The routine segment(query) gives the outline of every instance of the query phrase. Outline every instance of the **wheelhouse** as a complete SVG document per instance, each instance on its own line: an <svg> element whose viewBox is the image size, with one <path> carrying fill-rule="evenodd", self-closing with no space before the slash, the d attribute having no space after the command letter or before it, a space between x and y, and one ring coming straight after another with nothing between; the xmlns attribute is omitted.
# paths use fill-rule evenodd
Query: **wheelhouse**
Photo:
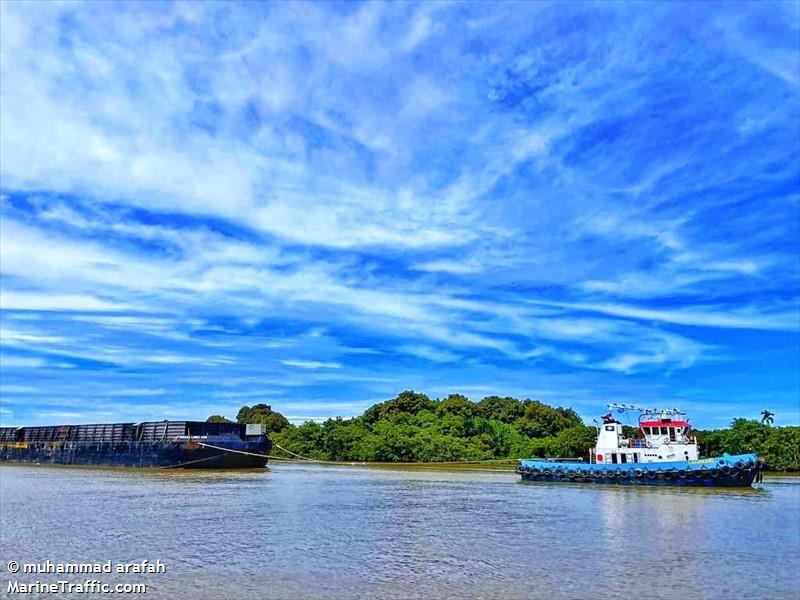
<svg viewBox="0 0 800 600"><path fill-rule="evenodd" d="M624 434L623 425L609 413L603 417L603 423L598 428L598 438L596 446L590 455L590 462L602 464L622 464L633 463L666 462L678 460L695 460L699 457L696 439L690 434L691 426L683 414L675 409L659 411L644 411L640 417L639 426L630 438Z"/></svg>

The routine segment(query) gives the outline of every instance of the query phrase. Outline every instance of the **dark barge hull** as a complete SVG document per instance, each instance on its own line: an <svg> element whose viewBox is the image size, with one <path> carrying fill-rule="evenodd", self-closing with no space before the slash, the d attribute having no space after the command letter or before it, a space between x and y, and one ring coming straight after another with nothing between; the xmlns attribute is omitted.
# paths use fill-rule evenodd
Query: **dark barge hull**
<svg viewBox="0 0 800 600"><path fill-rule="evenodd" d="M262 468L266 466L272 443L267 435L246 435L244 425L195 422L154 422L135 424L87 425L17 428L0 428L0 463L10 463L148 468L230 469Z"/></svg>
<svg viewBox="0 0 800 600"><path fill-rule="evenodd" d="M255 443L227 444L234 452L218 449L223 442L216 442L213 449L193 442L18 442L10 444L0 444L0 462L8 462L63 465L82 465L151 468L203 468L207 469L262 468L267 464L268 445Z"/></svg>

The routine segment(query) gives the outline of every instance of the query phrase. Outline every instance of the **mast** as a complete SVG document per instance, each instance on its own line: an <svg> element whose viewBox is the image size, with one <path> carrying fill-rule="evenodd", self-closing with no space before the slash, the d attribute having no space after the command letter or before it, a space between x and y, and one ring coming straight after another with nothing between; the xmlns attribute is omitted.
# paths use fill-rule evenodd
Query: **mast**
<svg viewBox="0 0 800 600"><path fill-rule="evenodd" d="M621 413L626 411L639 412L640 414L639 421L642 417L653 416L665 416L684 415L685 413L681 410L677 408L655 409L656 408L648 409L629 404L617 403L610 403L606 406L611 410L616 410Z"/></svg>

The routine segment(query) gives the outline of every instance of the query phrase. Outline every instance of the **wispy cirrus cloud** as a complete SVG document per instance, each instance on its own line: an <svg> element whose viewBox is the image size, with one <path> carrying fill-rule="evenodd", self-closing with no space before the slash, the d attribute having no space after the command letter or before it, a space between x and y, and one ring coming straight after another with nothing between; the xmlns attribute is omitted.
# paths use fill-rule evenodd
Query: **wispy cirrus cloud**
<svg viewBox="0 0 800 600"><path fill-rule="evenodd" d="M507 4L488 10L480 4L143 4L119 10L92 4L0 4L2 79L0 90L0 299L3 403L25 399L2 419L29 420L77 413L90 417L149 415L158 407L175 414L233 411L240 402L272 397L295 417L349 413L405 388L527 394L587 409L609 395L698 402L697 389L723 404L735 388L706 389L695 382L736 378L745 363L754 371L740 393L763 391L789 419L797 417L800 193L797 6L697 5L689 16L682 6ZM23 392L35 375L40 400ZM112 398L95 412L80 408Z"/></svg>
<svg viewBox="0 0 800 600"><path fill-rule="evenodd" d="M291 359L279 361L286 366L295 367L303 369L337 369L341 368L341 364L337 362L328 362L307 360Z"/></svg>
<svg viewBox="0 0 800 600"><path fill-rule="evenodd" d="M552 302L534 302L538 305L560 308L578 312L598 313L611 316L646 321L655 321L672 324L703 327L763 330L795 331L800 330L800 306L796 301L782 302L774 307L764 307L760 312L752 309L743 309L727 306L707 306L696 309L658 309L620 304Z"/></svg>

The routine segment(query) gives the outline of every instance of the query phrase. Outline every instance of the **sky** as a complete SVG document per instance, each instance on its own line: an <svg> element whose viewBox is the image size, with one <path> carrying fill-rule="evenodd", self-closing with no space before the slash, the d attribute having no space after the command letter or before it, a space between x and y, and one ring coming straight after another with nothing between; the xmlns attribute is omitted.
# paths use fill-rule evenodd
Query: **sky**
<svg viewBox="0 0 800 600"><path fill-rule="evenodd" d="M716 427L770 409L777 425L800 423L800 3L545 3L303 3L92 3L2 2L0 19L0 423L11 425L234 417L242 404L266 403L296 422L358 413L409 388L437 397L507 395L575 408L589 422L610 402L685 409L697 427Z"/></svg>

